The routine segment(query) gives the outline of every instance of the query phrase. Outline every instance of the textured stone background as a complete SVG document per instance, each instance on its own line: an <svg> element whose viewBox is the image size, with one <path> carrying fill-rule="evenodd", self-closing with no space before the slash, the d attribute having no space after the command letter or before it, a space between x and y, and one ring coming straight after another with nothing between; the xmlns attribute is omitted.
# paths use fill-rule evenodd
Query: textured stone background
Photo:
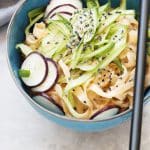
<svg viewBox="0 0 150 150"><path fill-rule="evenodd" d="M0 149L3 150L128 150L129 133L130 125L129 121L117 127L101 133L81 133L72 131L59 126L49 121L42 116L39 115L28 103L16 87L10 75L6 61L6 55L5 57L6 49L6 32L7 26L0 28ZM144 109L143 129L142 140L142 150L150 150L150 102Z"/></svg>

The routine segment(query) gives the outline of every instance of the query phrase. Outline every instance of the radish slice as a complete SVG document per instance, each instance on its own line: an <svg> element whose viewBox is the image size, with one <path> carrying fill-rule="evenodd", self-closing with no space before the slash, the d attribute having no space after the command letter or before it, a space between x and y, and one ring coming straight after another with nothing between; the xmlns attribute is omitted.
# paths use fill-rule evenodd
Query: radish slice
<svg viewBox="0 0 150 150"><path fill-rule="evenodd" d="M23 63L21 67L21 70L29 70L30 72L30 76L25 78L26 77L21 77L21 78L25 85L29 86L30 87L35 87L41 84L45 79L48 73L48 65L44 57L44 56L39 53L35 52L34 52L30 54L29 54Z"/></svg>
<svg viewBox="0 0 150 150"><path fill-rule="evenodd" d="M115 115L119 112L119 108L115 106L107 106L105 107L101 110L95 113L90 119L99 120L107 119Z"/></svg>
<svg viewBox="0 0 150 150"><path fill-rule="evenodd" d="M64 115L63 109L55 103L54 104L54 100L51 98L50 98L43 94L35 96L32 98L40 105L46 109L52 112L62 115Z"/></svg>
<svg viewBox="0 0 150 150"><path fill-rule="evenodd" d="M72 14L68 14L68 11L67 13L63 12L59 12L59 14L68 20L69 20ZM55 14L50 18L53 20L59 20L59 18L57 14Z"/></svg>
<svg viewBox="0 0 150 150"><path fill-rule="evenodd" d="M71 4L61 4L63 5L59 5L55 7L49 12L47 16L52 16L52 14L58 13L58 12L66 10L69 12L73 12L78 8ZM65 9L64 10L64 8L65 8Z"/></svg>
<svg viewBox="0 0 150 150"><path fill-rule="evenodd" d="M56 16L53 14L55 14L66 11L71 14L74 13L75 10L77 9L81 9L82 7L82 2L79 0L72 0L74 1L66 0L51 0L51 1L46 10L45 14L45 18L51 18L52 16ZM61 14L65 17L66 19L66 15ZM68 15L67 18L70 18Z"/></svg>
<svg viewBox="0 0 150 150"><path fill-rule="evenodd" d="M58 12L58 13L68 20L71 18L72 14L73 13L63 11L62 12ZM51 15L53 16L49 17L54 20L58 20L57 15L57 13L55 13Z"/></svg>
<svg viewBox="0 0 150 150"><path fill-rule="evenodd" d="M67 4L63 5L61 6L63 7L59 7L56 9L52 9L54 10L51 14L47 15L51 18L57 14L58 13L62 14L61 15L65 14L69 14L71 16L74 12L76 10L75 6L73 9L73 7L69 7L71 6Z"/></svg>
<svg viewBox="0 0 150 150"><path fill-rule="evenodd" d="M50 59L46 59L48 64L48 74L44 82L38 86L34 88L30 89L34 92L46 92L47 91L54 86L55 83L56 85L58 77L58 72L57 67L54 61Z"/></svg>

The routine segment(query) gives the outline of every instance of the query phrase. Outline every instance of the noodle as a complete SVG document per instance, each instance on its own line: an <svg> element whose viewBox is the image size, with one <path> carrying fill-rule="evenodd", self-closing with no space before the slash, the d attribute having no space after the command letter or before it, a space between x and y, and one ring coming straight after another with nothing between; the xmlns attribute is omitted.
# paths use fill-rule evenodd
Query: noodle
<svg viewBox="0 0 150 150"><path fill-rule="evenodd" d="M34 24L32 33L26 34L26 40L24 44L24 47L28 48L28 53L31 51L37 51L47 57L55 61L58 71L59 77L58 81L45 93L55 101L55 103L62 107L64 112L67 117L74 117L80 119L89 119L97 112L105 108L112 106L119 108L120 112L122 112L132 107L133 103L133 97L134 81L136 61L137 38L138 28L138 23L131 11L125 10L107 10L99 14L98 22L94 16L91 20L91 15L96 15L93 9L89 11L88 9L81 9L74 13L69 21L59 15L58 20L49 20L50 23L42 21ZM148 60L147 65L145 87L150 86L150 56L147 56ZM131 14L128 15L129 11Z"/></svg>

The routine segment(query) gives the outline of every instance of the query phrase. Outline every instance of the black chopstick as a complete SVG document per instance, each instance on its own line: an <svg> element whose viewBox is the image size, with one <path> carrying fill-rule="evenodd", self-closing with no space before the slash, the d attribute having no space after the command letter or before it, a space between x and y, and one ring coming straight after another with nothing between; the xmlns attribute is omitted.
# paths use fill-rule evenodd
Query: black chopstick
<svg viewBox="0 0 150 150"><path fill-rule="evenodd" d="M134 98L134 103L133 107L132 120L130 136L130 141L129 150L140 150L141 136L142 118L143 108L144 90L145 69L146 61L146 45L148 26L148 14L149 0L141 0L140 5L141 6L140 13L140 21L139 25L138 42L137 53L136 68L135 79Z"/></svg>

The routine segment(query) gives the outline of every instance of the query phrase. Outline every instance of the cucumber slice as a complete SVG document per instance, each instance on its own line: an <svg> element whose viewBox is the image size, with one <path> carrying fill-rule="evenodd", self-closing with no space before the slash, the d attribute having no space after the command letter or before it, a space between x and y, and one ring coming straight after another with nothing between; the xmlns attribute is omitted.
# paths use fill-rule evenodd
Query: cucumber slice
<svg viewBox="0 0 150 150"><path fill-rule="evenodd" d="M68 40L70 36L70 31L69 29L63 21L51 21L48 27L49 31L49 34L44 38L43 39L41 45L40 49L39 47L39 52L43 54L45 56L49 58L53 58L53 57L56 53L59 54L61 54L59 53L63 51L62 50L66 47Z"/></svg>
<svg viewBox="0 0 150 150"><path fill-rule="evenodd" d="M67 25L64 21L58 20L54 20L56 21L51 21L49 26L48 29L51 30L51 26L55 27L56 29L57 27L57 30L61 31L64 35L65 36L69 37L70 36L71 28L68 28L68 23Z"/></svg>
<svg viewBox="0 0 150 150"><path fill-rule="evenodd" d="M104 5L98 8L99 15L100 15L105 11L107 11L110 7L111 4L109 2Z"/></svg>
<svg viewBox="0 0 150 150"><path fill-rule="evenodd" d="M87 7L90 8L96 7L100 7L99 1L97 0L87 0Z"/></svg>
<svg viewBox="0 0 150 150"><path fill-rule="evenodd" d="M110 25L116 20L117 20L117 18L121 15L117 13L114 13L106 19L99 23L101 24L99 30L98 29L98 34L100 34Z"/></svg>
<svg viewBox="0 0 150 150"><path fill-rule="evenodd" d="M52 88L56 83L58 79L58 72L56 64L53 60L49 59L47 59L48 67L48 74L45 80L42 84L37 87L30 89L34 92L45 92Z"/></svg>
<svg viewBox="0 0 150 150"><path fill-rule="evenodd" d="M47 61L46 63L44 56L36 52L34 52L29 55L28 56L23 63L21 67L21 70L26 70L30 71L30 75L27 79L27 77L21 77L21 78L25 85L29 86L30 87L34 87L40 85L45 79L48 73L48 68Z"/></svg>
<svg viewBox="0 0 150 150"><path fill-rule="evenodd" d="M108 44L102 47L101 47L93 52L92 52L89 54L83 56L83 59L89 59L93 57L98 57L102 56L108 52L115 44L114 43L110 41Z"/></svg>
<svg viewBox="0 0 150 150"><path fill-rule="evenodd" d="M92 73L86 73L84 74L78 78L70 81L67 85L64 92L67 93L72 89L86 82L92 75Z"/></svg>
<svg viewBox="0 0 150 150"><path fill-rule="evenodd" d="M79 45L74 51L72 58L71 64L71 68L74 69L76 68L76 66L78 63L80 59L83 48L83 45L82 40Z"/></svg>
<svg viewBox="0 0 150 150"><path fill-rule="evenodd" d="M42 41L41 47L39 48L39 52L41 53L46 57L51 58L53 57L55 53L61 52L65 47L67 43L67 40L64 40L64 37L61 33L57 32L55 33L57 34L52 34L52 33L46 36Z"/></svg>

